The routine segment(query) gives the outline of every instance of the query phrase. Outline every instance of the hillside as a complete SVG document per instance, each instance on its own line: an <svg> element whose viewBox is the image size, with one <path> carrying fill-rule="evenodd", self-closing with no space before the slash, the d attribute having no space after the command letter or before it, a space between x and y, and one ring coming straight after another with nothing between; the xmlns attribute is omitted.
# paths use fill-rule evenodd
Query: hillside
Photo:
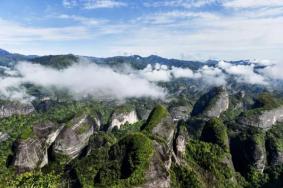
<svg viewBox="0 0 283 188"><path fill-rule="evenodd" d="M86 57L70 55L33 57L26 63L17 62L10 66L1 67L0 100L0 187L143 187L147 188L228 187L283 187L283 169L283 96L281 87L270 89L271 85L247 82L239 80L239 76L233 74L224 66L252 66L255 75L264 77L258 71L265 68L247 61L220 62L216 61L198 62L167 59L156 56L142 57L138 56L103 58ZM217 72L217 76L207 77L206 70ZM226 82L214 84L221 78ZM2 52L0 56L8 56L7 52Z"/></svg>

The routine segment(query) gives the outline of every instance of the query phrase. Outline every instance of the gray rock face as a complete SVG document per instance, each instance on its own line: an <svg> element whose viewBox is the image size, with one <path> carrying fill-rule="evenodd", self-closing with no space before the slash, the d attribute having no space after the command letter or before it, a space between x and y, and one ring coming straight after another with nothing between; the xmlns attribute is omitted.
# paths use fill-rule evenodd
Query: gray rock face
<svg viewBox="0 0 283 188"><path fill-rule="evenodd" d="M115 113L114 112L111 118L111 122L109 127L108 130L112 130L115 127L117 127L119 130L121 126L122 125L126 123L132 124L137 122L139 121L138 118L136 111L130 111L132 112Z"/></svg>
<svg viewBox="0 0 283 188"><path fill-rule="evenodd" d="M281 107L274 109L270 110L266 110L259 113L260 114L253 115L250 117L240 117L238 120L239 123L243 125L250 126L252 126L264 129L265 130L269 130L274 125L278 122L283 122L283 107Z"/></svg>
<svg viewBox="0 0 283 188"><path fill-rule="evenodd" d="M167 145L172 145L174 136L175 129L175 125L172 118L171 117L169 113L168 115L159 122L152 130L152 134L160 137L166 140Z"/></svg>
<svg viewBox="0 0 283 188"><path fill-rule="evenodd" d="M179 107L174 107L170 108L170 113L173 119L173 121L178 122L176 121L183 120L187 120L189 117L189 115L191 111L187 106L177 106Z"/></svg>
<svg viewBox="0 0 283 188"><path fill-rule="evenodd" d="M202 115L206 116L210 118L214 117L218 117L225 111L229 108L229 95L226 89L227 88L221 87L217 88L215 88L210 91L204 95L199 99L195 105L193 110L192 113L193 116L198 115Z"/></svg>
<svg viewBox="0 0 283 188"><path fill-rule="evenodd" d="M257 169L261 172L263 172L265 168L266 164L266 154L265 147L263 146L256 146L256 147L253 154L254 159L255 163L254 162L256 169Z"/></svg>
<svg viewBox="0 0 283 188"><path fill-rule="evenodd" d="M39 167L40 168L48 164L48 156L47 151L50 146L55 140L56 138L59 134L62 128L62 126L60 126L51 122L47 122L43 123L39 123L33 126L33 132L34 136L31 138L26 139L28 140L21 140L17 141L14 156L14 161L13 165L16 167L18 172L22 172L32 170Z"/></svg>
<svg viewBox="0 0 283 188"><path fill-rule="evenodd" d="M273 154L271 161L270 160L271 165L279 165L283 164L283 151L278 151L278 150L274 153Z"/></svg>
<svg viewBox="0 0 283 188"><path fill-rule="evenodd" d="M171 159L173 151L165 145L161 145L161 144L155 141L154 140L154 144L155 152L150 162L149 169L146 171L145 176L145 183L141 186L139 187L150 188L169 188L170 186L170 176L169 172L171 165L172 161Z"/></svg>
<svg viewBox="0 0 283 188"><path fill-rule="evenodd" d="M8 138L9 140L9 135L6 133L4 133L0 132L0 143L6 141Z"/></svg>
<svg viewBox="0 0 283 188"><path fill-rule="evenodd" d="M26 115L32 113L34 111L34 107L30 104L23 104L16 102L8 102L10 103L0 104L0 118L7 117L14 115Z"/></svg>
<svg viewBox="0 0 283 188"><path fill-rule="evenodd" d="M38 139L34 139L30 138L30 139L18 141L16 148L15 156L13 165L14 165L19 173L27 171L32 170L38 167L42 167L47 164L45 159L46 151L45 147L43 147L44 144Z"/></svg>
<svg viewBox="0 0 283 188"><path fill-rule="evenodd" d="M179 135L178 137L177 135L176 142L176 146L175 144L176 149L176 153L177 157L182 158L182 157L185 153L186 149L186 139L183 135Z"/></svg>
<svg viewBox="0 0 283 188"><path fill-rule="evenodd" d="M259 172L263 172L266 166L267 162L267 158L265 144L265 133L263 132L258 132L256 133L248 133L248 135L242 133L238 135L230 140L230 149L233 160L233 163L236 170L243 174L245 174L249 170L251 166L258 170Z"/></svg>
<svg viewBox="0 0 283 188"><path fill-rule="evenodd" d="M44 141L49 145L55 141L55 139L58 135L62 129L64 127L53 123L54 122L47 121L49 122L35 124L33 127L33 132L36 136L37 137Z"/></svg>
<svg viewBox="0 0 283 188"><path fill-rule="evenodd" d="M213 104L204 111L204 115L211 118L214 117L218 117L220 116L222 112L226 111L229 107L229 96L226 90L223 90L223 92L220 92L219 95L215 96L215 99L214 104Z"/></svg>
<svg viewBox="0 0 283 188"><path fill-rule="evenodd" d="M83 148L87 146L90 137L93 133L94 131L94 127L95 123L94 122L89 116L85 115L82 116L74 119L69 125L65 126L56 139L54 143L53 150L55 154L59 154L67 156L71 159L72 159L78 156Z"/></svg>

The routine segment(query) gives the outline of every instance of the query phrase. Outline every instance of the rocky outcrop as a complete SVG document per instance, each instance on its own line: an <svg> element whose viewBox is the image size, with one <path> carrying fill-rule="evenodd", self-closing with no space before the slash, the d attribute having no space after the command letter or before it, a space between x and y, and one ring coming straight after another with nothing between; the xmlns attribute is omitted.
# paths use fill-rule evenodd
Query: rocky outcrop
<svg viewBox="0 0 283 188"><path fill-rule="evenodd" d="M229 95L225 87L219 87L213 89L201 97L196 103L191 114L192 116L203 115L211 118L212 117L218 117L225 111L229 108Z"/></svg>
<svg viewBox="0 0 283 188"><path fill-rule="evenodd" d="M283 122L283 107L279 107L271 110L263 110L259 109L256 111L254 110L253 114L248 114L249 112L245 115L240 116L237 121L241 124L247 126L251 126L261 128L265 130L267 130L269 129L278 122Z"/></svg>
<svg viewBox="0 0 283 188"><path fill-rule="evenodd" d="M240 172L242 175L246 176L250 169L250 167L254 167L256 169L260 172L263 172L266 166L267 162L266 151L265 146L265 142L264 138L265 136L264 132L263 132L257 131L259 132L249 133L242 133L235 137L231 138L230 145L230 149L232 156L233 163L236 170Z"/></svg>
<svg viewBox="0 0 283 188"><path fill-rule="evenodd" d="M178 126L177 132L175 138L174 145L174 149L176 156L180 159L182 159L185 154L186 149L186 145L189 140L189 137L188 132L186 126L187 125L183 122L181 122Z"/></svg>
<svg viewBox="0 0 283 188"><path fill-rule="evenodd" d="M171 183L169 171L171 166L172 162L171 158L173 153L171 149L167 146L163 144L158 143L157 141L153 141L155 152L151 160L149 165L149 169L145 172L145 183L141 186L139 187L150 188L157 188L155 187L162 188L169 188Z"/></svg>
<svg viewBox="0 0 283 188"><path fill-rule="evenodd" d="M168 145L172 145L175 129L175 125L170 115L168 115L159 122L152 130L152 134L158 136L162 138L166 141Z"/></svg>
<svg viewBox="0 0 283 188"><path fill-rule="evenodd" d="M176 142L175 146L176 150L176 154L178 156L176 157L183 158L181 157L185 155L186 147L186 138L182 135L178 135L175 142Z"/></svg>
<svg viewBox="0 0 283 188"><path fill-rule="evenodd" d="M48 121L44 123L39 123L34 125L33 128L33 132L37 138L44 141L47 146L49 147L55 140L64 126L61 126L57 124L53 124L55 123Z"/></svg>
<svg viewBox="0 0 283 188"><path fill-rule="evenodd" d="M44 98L39 101L34 103L35 109L39 112L45 112L47 111L58 104L58 101L53 100L48 97L46 97Z"/></svg>
<svg viewBox="0 0 283 188"><path fill-rule="evenodd" d="M25 140L21 140L16 143L16 147L14 161L13 165L14 165L19 173L27 171L32 170L38 167L42 167L46 165L47 164L46 157L46 150L44 146L43 148L44 143L43 143L38 139L28 138L30 139Z"/></svg>
<svg viewBox="0 0 283 188"><path fill-rule="evenodd" d="M112 130L115 127L117 127L119 130L121 126L126 123L132 124L137 122L139 121L138 118L136 111L132 110L134 111L127 112L123 112L119 113L120 112L114 112L112 115L110 125L108 129L108 130Z"/></svg>
<svg viewBox="0 0 283 188"><path fill-rule="evenodd" d="M7 102L0 104L0 118L7 117L14 115L26 115L32 113L34 111L34 107L30 104L22 104L18 102Z"/></svg>
<svg viewBox="0 0 283 188"><path fill-rule="evenodd" d="M273 166L278 165L282 165L283 163L283 151L281 151L277 149L269 153L269 164L271 165L275 165Z"/></svg>
<svg viewBox="0 0 283 188"><path fill-rule="evenodd" d="M53 150L55 154L59 154L62 155L67 156L71 159L72 159L78 156L82 150L84 148L87 146L90 136L93 134L94 130L95 123L91 117L87 115L83 115L81 116L76 118L72 120L69 124L65 126L56 139L54 143Z"/></svg>
<svg viewBox="0 0 283 188"><path fill-rule="evenodd" d="M170 187L170 176L169 171L171 166L172 160L172 156L174 155L173 148L173 142L175 130L176 127L173 120L171 116L167 110L164 106L159 105L154 108L145 124L142 128L142 130L148 133L153 135L157 140L153 140L154 150L154 154L150 162L149 168L145 174L145 178L146 180L142 187L152 188L157 187L165 188Z"/></svg>
<svg viewBox="0 0 283 188"><path fill-rule="evenodd" d="M187 120L189 117L189 115L191 111L189 108L190 107L184 106L179 106L175 107L170 108L170 110L169 110L174 122L176 122L180 120Z"/></svg>
<svg viewBox="0 0 283 188"><path fill-rule="evenodd" d="M202 131L201 138L202 141L208 142L219 145L222 148L226 151L230 150L229 149L229 143L228 139L227 130L221 119L217 118L213 118L207 122Z"/></svg>
<svg viewBox="0 0 283 188"><path fill-rule="evenodd" d="M21 139L17 141L16 141L15 145L14 160L13 164L16 168L18 172L22 172L32 170L36 168L40 168L48 164L48 155L47 151L50 146L55 140L56 138L59 134L62 128L62 126L60 126L51 122L46 122L42 123L34 124L33 128L33 132L30 138L25 139Z"/></svg>
<svg viewBox="0 0 283 188"><path fill-rule="evenodd" d="M266 133L266 142L265 140L267 153L268 164L272 166L277 165L282 165L283 163L283 138L282 140L283 134L283 130L282 123L279 123L276 125Z"/></svg>
<svg viewBox="0 0 283 188"><path fill-rule="evenodd" d="M6 141L8 138L9 140L9 135L6 133L0 132L0 143Z"/></svg>
<svg viewBox="0 0 283 188"><path fill-rule="evenodd" d="M147 121L143 127L142 126L142 130L147 132L166 141L167 145L168 145L172 146L174 135L175 129L176 127L171 116L167 110L164 106L158 105L152 111Z"/></svg>

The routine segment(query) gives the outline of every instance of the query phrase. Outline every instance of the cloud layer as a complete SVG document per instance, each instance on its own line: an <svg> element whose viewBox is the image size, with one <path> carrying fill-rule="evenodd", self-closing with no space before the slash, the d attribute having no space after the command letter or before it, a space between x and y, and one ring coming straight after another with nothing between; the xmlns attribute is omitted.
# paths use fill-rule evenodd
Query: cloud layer
<svg viewBox="0 0 283 188"><path fill-rule="evenodd" d="M91 95L97 98L101 98L122 99L132 97L144 97L163 98L165 94L164 90L147 80L135 75L127 75L116 72L110 68L99 66L95 64L85 63L79 63L60 71L37 64L33 64L26 62L19 62L15 68L20 76L21 77L7 77L1 78L0 87L0 92L3 96L14 99L19 99L27 97L23 89L19 89L22 83L30 83L48 88L54 87L60 89L67 89L74 97L79 98Z"/></svg>
<svg viewBox="0 0 283 188"><path fill-rule="evenodd" d="M39 64L34 64L27 62L19 62L14 69L4 67L0 67L0 89L0 97L23 101L32 100L23 87L23 83L29 83L51 89L51 92L53 88L68 90L71 95L78 99L89 96L92 96L99 99L116 99L121 100L126 98L137 97L165 98L167 94L165 88L162 88L157 85L158 82L168 82L177 78L187 78L193 80L200 81L201 84L205 84L211 86L217 86L230 84L231 79L238 83L255 84L265 86L270 86L277 81L283 81L283 77L281 71L283 67L281 64L273 64L268 61L247 61L243 63L235 64L223 61L219 61L215 66L209 66L205 65L195 71L188 68L174 67L169 67L158 63L154 65L148 64L143 70L135 70L128 66L124 66L112 68L91 63L82 60L81 62L62 70L58 70L46 67ZM265 65L265 68L255 69L259 65Z"/></svg>

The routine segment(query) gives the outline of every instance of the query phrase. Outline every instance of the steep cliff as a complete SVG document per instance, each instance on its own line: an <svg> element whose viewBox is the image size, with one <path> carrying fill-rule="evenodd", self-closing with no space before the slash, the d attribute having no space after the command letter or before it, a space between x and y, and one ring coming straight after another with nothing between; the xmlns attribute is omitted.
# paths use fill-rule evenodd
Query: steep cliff
<svg viewBox="0 0 283 188"><path fill-rule="evenodd" d="M93 134L94 130L95 123L91 117L87 115L83 115L75 118L65 126L56 139L53 146L53 150L55 154L63 155L68 157L72 159L76 157L80 154L81 150L87 146L90 136Z"/></svg>
<svg viewBox="0 0 283 188"><path fill-rule="evenodd" d="M174 134L175 129L176 127L171 116L167 110L164 106L159 105L155 107L151 113L147 121L142 128L142 130L152 135L160 138L166 141L167 145L172 145Z"/></svg>
<svg viewBox="0 0 283 188"><path fill-rule="evenodd" d="M220 116L222 112L226 111L229 107L229 95L226 89L227 88L221 87L216 87L218 88L214 88L207 93L200 97L200 98L196 103L191 114L193 116L201 115L209 117L218 117Z"/></svg>
<svg viewBox="0 0 283 188"><path fill-rule="evenodd" d="M283 120L283 106L272 109L264 109L260 108L251 110L245 113L242 113L238 119L237 121L241 124L247 126L251 126L261 128L265 130L267 130L271 128L272 126L278 122L282 122Z"/></svg>
<svg viewBox="0 0 283 188"><path fill-rule="evenodd" d="M48 156L47 150L55 140L63 127L48 121L47 121L47 122L38 123L34 125L28 136L26 132L25 135L15 142L14 157L13 165L15 166L18 172L22 172L32 170L39 167L40 168L48 164Z"/></svg>
<svg viewBox="0 0 283 188"><path fill-rule="evenodd" d="M134 110L127 112L114 112L111 117L111 121L108 130L111 130L116 127L116 128L120 129L121 126L127 123L132 124L137 122L138 121L138 117L136 111Z"/></svg>
<svg viewBox="0 0 283 188"><path fill-rule="evenodd" d="M14 115L24 115L29 114L34 111L34 107L30 104L22 104L18 102L1 102L0 100L0 118L7 117Z"/></svg>

